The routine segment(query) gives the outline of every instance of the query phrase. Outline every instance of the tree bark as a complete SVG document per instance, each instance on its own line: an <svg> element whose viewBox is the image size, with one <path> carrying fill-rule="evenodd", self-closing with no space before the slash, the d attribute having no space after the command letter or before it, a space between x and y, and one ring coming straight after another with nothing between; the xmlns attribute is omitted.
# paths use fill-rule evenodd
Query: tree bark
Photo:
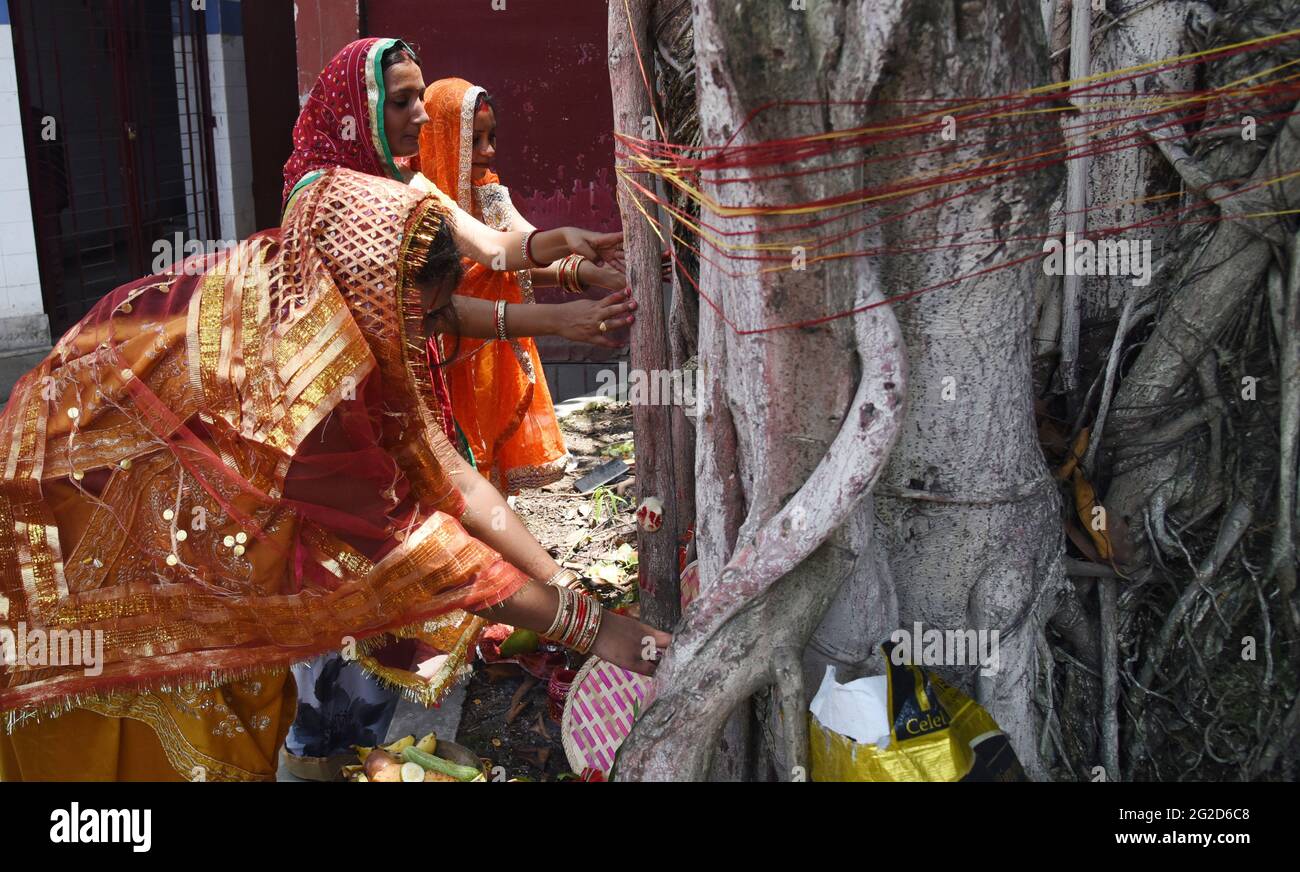
<svg viewBox="0 0 1300 872"><path fill-rule="evenodd" d="M700 356L707 386L697 447L701 595L687 610L656 680L656 695L622 748L616 772L619 780L698 779L707 775L724 723L755 691L774 683L777 707L784 712L785 779L806 777L806 702L801 655L842 581L870 543L862 520L836 532L852 514L867 511L862 500L881 468L897 433L905 382L896 322L885 306L816 327L743 336L726 327L710 307L702 306ZM741 8L721 0L706 0L695 5L696 55L703 144L752 143L798 132L843 128L857 119L860 109L795 106L761 114L740 130L749 112L772 99L863 100L875 83L902 0L825 4L807 13L774 3ZM862 259L828 260L805 270L760 273L715 251L701 267L701 285L740 326L761 327L882 301L871 264ZM730 205L808 201L861 187L860 168L753 184L704 184L707 193ZM796 221L779 215L733 219L728 229L743 229L738 246L769 239ZM744 515L731 548L731 526L742 506Z"/></svg>
<svg viewBox="0 0 1300 872"><path fill-rule="evenodd" d="M1142 517L1143 508L1158 494L1167 505L1174 504L1191 479L1175 479L1177 452L1163 451L1151 457L1143 434L1154 422L1167 418L1186 380L1255 287L1271 260L1273 248L1287 243L1280 220L1227 220L1214 226L1213 235L1177 278L1175 286L1181 288L1161 314L1153 333L1121 382L1114 401L1113 424L1115 477L1106 498L1109 510L1118 513L1131 530L1133 548L1137 554L1146 554ZM1248 187L1290 173L1300 164L1300 104L1282 126L1268 151L1241 187ZM1300 176L1272 186L1268 192L1269 210L1286 210L1300 203Z"/></svg>
<svg viewBox="0 0 1300 872"><path fill-rule="evenodd" d="M698 444L702 595L686 614L656 681L656 696L622 749L618 778L701 778L729 713L758 689L775 683L783 777L800 778L806 755L806 667L811 678L819 660L860 657L893 622L891 594L897 586L898 620L943 629L999 630L1001 669L991 678L940 667L991 709L1030 771L1039 775L1033 694L1038 633L1062 580L1059 498L1037 444L1033 422L1029 357L1034 263L918 298L900 307L909 361L908 418L874 503L862 497L876 480L898 430L903 367L894 319L885 308L806 329L738 337L706 306L701 311L701 361L711 382ZM897 110L878 107L1021 90L1044 82L1045 53L1035 0L953 4L930 0L825 4L803 17L780 6L739 9L718 0L696 6L695 32L704 144L743 144L890 120ZM752 327L825 314L880 295L879 282L897 292L921 287L979 268L988 250L946 249L935 252L826 261L806 271L732 275L736 262L701 265L701 281L733 322ZM1059 178L1009 178L989 191L886 225L878 239L845 242L849 250L1024 220L1050 206ZM833 157L847 169L751 184L704 184L724 205L803 202L863 187L852 151ZM730 220L744 246L792 224L791 219L764 214ZM871 181L891 182L935 169L935 157L900 155ZM784 106L747 119L754 108L779 99L827 101L823 106ZM995 141L1016 134L1009 122L979 134ZM744 508L733 551L725 521ZM721 486L718 475L734 476L743 498ZM1024 256L1010 242L996 248L998 258ZM881 99L868 112L839 102ZM728 433L735 433L735 457L722 451ZM837 594L845 611L822 616ZM804 650L818 627L821 645Z"/></svg>
<svg viewBox="0 0 1300 872"><path fill-rule="evenodd" d="M1044 777L1038 758L1038 716L1033 705L1039 632L1063 587L1060 499L1038 444L1033 412L1030 346L1037 259L908 300L895 307L908 349L910 378L907 423L874 496L880 529L895 580L902 626L999 631L1000 665L995 675L978 676L975 669L939 668L987 708L1007 734L1030 775ZM1002 0L984 3L911 2L900 44L909 46L882 75L881 100L954 100L1017 92L1043 83L1048 75L1043 30L1037 0ZM1059 172L1000 178L991 189L883 225L886 246L894 248L913 238L957 239L974 228L1009 226L1017 236L1046 214L1059 189ZM1002 243L888 256L881 260L884 285L901 293L1031 254L1034 242ZM898 145L886 181L929 173L948 162L990 160L1023 130L1024 119L1014 119L967 134L958 127L957 142L973 141L956 155L908 154L939 143ZM940 193L946 197L961 188L947 185ZM867 120L883 122L889 109Z"/></svg>
<svg viewBox="0 0 1300 872"><path fill-rule="evenodd" d="M638 579L642 620L654 626L668 629L676 623L680 610L679 575L677 565L677 543L691 520L692 507L680 498L686 487L679 480L674 439L685 435L680 423L674 428L674 406L664 403L632 402L633 428L639 438L636 444L636 480L638 501L654 496L663 503L663 523L655 533L638 528ZM620 185L619 202L624 233L628 286L637 302L636 319L631 331L630 374L649 380L672 370L661 275L660 243L636 204L652 215L657 206L626 185ZM659 137L650 85L654 59L647 49L653 45L650 27L652 0L629 0L609 5L608 51L616 133L643 138L648 126ZM618 161L623 171L633 171L626 160ZM643 57L638 65L638 45Z"/></svg>

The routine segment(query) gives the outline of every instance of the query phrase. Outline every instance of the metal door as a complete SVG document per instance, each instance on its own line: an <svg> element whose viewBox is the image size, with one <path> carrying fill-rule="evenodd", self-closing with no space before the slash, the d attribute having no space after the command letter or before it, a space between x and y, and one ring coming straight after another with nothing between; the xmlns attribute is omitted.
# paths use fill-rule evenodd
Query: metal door
<svg viewBox="0 0 1300 872"><path fill-rule="evenodd" d="M59 335L108 291L151 271L162 245L173 246L177 232L185 239L210 240L219 234L212 136L213 119L207 78L207 34L203 3L174 0L9 0L30 188L43 296L53 335Z"/></svg>

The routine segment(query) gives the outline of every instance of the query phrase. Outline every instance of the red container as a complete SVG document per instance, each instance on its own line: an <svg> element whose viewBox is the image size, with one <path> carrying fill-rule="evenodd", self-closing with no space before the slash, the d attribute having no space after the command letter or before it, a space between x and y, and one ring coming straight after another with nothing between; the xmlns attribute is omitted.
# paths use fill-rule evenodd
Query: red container
<svg viewBox="0 0 1300 872"><path fill-rule="evenodd" d="M564 669L557 669L552 675L547 687L548 709L551 718L558 723L562 718L564 705L577 672L568 668Z"/></svg>

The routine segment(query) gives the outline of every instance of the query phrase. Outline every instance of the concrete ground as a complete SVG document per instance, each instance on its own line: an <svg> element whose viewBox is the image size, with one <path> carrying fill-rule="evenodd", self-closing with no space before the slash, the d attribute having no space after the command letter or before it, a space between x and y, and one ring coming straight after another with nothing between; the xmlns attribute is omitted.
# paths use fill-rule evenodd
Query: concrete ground
<svg viewBox="0 0 1300 872"><path fill-rule="evenodd" d="M0 355L0 410L2 410L8 399L13 386L20 377L42 362L51 349L47 348L4 354Z"/></svg>

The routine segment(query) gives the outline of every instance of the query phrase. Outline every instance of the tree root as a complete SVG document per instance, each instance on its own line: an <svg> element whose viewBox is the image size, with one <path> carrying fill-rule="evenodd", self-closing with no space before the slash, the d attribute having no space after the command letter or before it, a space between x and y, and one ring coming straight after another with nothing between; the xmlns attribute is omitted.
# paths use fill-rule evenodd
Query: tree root
<svg viewBox="0 0 1300 872"><path fill-rule="evenodd" d="M1147 654L1129 698L1131 716L1139 738L1144 733L1143 718L1146 702L1145 694L1140 692L1151 685L1174 644L1174 639L1185 618L1200 594L1214 596L1205 586L1218 572L1223 562L1245 533L1254 515L1253 506L1247 498L1237 500L1224 518L1213 550L1202 563L1170 609L1160 629L1155 643Z"/></svg>
<svg viewBox="0 0 1300 872"><path fill-rule="evenodd" d="M775 617L824 611L834 592L810 583L802 571L779 583L817 549L878 480L901 426L906 396L906 358L898 325L889 308L880 305L854 318L862 376L840 429L825 456L793 497L758 529L751 541L738 549L715 581L689 606L656 675L655 696L621 749L616 771L620 780L702 780L707 774L719 733L734 705L768 683L774 684L785 722L791 777L807 771L806 715L801 668L789 652L802 652L813 627ZM884 300L873 287L873 301Z"/></svg>
<svg viewBox="0 0 1300 872"><path fill-rule="evenodd" d="M1300 622L1292 599L1297 585L1295 526L1297 495L1297 439L1300 434L1300 232L1290 241L1290 272L1286 287L1285 305L1280 332L1283 338L1280 372L1281 391L1279 489L1276 525L1272 542L1268 575L1277 578L1285 609L1293 630L1300 629Z"/></svg>

